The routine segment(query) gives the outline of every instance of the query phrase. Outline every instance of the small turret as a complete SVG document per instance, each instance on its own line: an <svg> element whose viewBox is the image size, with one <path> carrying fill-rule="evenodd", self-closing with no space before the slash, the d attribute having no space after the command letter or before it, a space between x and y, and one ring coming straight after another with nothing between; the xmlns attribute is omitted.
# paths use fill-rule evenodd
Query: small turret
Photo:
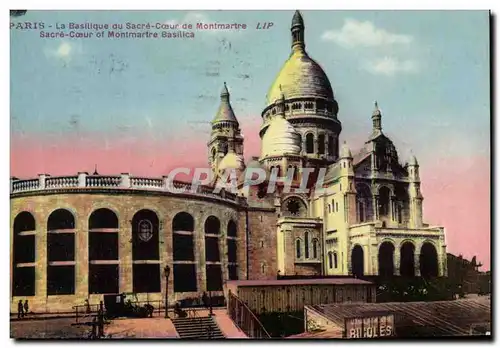
<svg viewBox="0 0 500 348"><path fill-rule="evenodd" d="M381 119L382 117L381 110L379 109L377 101L375 101L374 109L372 113L372 117L373 129L374 132L380 132L382 129Z"/></svg>

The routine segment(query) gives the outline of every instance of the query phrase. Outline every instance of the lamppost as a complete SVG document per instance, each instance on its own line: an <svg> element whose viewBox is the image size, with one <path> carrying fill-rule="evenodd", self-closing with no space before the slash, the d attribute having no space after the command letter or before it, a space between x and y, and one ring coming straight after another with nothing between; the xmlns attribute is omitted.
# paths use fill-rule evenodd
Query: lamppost
<svg viewBox="0 0 500 348"><path fill-rule="evenodd" d="M165 318L169 318L168 311L168 289L170 270L170 268L167 264L164 269L164 272L166 280L166 284L165 301Z"/></svg>

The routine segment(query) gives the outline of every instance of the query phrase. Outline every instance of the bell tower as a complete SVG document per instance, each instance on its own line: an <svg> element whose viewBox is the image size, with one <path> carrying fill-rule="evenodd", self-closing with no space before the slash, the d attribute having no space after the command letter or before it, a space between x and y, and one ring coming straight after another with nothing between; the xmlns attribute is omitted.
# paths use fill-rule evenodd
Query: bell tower
<svg viewBox="0 0 500 348"><path fill-rule="evenodd" d="M218 166L223 157L229 152L233 152L238 155L243 155L243 137L240 130L238 121L235 115L230 102L230 95L225 81L220 96L220 104L217 112L212 122L212 128L210 140L207 145L208 151L208 162L215 177L218 172Z"/></svg>

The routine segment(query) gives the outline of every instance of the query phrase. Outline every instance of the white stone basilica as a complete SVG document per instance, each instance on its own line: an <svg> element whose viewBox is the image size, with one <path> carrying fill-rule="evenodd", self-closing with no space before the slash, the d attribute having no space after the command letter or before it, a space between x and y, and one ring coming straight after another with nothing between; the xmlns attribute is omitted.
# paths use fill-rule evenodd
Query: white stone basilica
<svg viewBox="0 0 500 348"><path fill-rule="evenodd" d="M224 85L219 109L212 123L212 135L209 144L209 161L216 176L228 170L237 170L240 176L248 168L261 167L269 173L276 167L280 176L286 176L288 169L293 168L292 187L299 188L303 168L313 168L316 175L320 168L327 168L323 192L315 192L311 181L309 194L289 193L267 194L263 184L247 197L249 208L274 208L276 219L275 238L267 238L270 243L260 243L265 252L257 258L262 270L269 266L282 275L297 274L358 275L415 275L446 276L446 247L443 227L432 227L423 222L422 206L423 198L420 189L419 166L417 159L412 155L408 163L401 165L395 146L382 130L382 114L376 102L372 116L373 129L360 152L353 156L347 144L339 145L339 135L342 129L339 117L339 108L328 78L322 68L307 54L304 35L305 27L301 14L297 11L293 17L291 29L292 47L290 55L268 91L266 106L262 112L261 141L261 155L245 165L243 157L243 142L238 122L230 103L228 88Z"/></svg>

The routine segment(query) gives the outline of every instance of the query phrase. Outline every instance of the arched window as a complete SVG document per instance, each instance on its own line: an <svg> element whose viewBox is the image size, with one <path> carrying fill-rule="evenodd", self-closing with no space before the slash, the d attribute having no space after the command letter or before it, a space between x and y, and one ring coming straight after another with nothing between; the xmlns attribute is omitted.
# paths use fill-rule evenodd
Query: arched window
<svg viewBox="0 0 500 348"><path fill-rule="evenodd" d="M338 202L336 202L335 205L336 212L338 212Z"/></svg>
<svg viewBox="0 0 500 348"><path fill-rule="evenodd" d="M159 260L159 220L156 213L147 209L142 209L133 216L132 223L132 255L133 265L132 269L133 289L133 293L152 293L161 291L161 278ZM152 261L156 260L158 262L144 262L145 260Z"/></svg>
<svg viewBox="0 0 500 348"><path fill-rule="evenodd" d="M299 239L297 239L296 242L296 258L299 259L301 258L301 244Z"/></svg>
<svg viewBox="0 0 500 348"><path fill-rule="evenodd" d="M336 269L338 268L338 264L337 253L335 253L333 254L334 258L334 268Z"/></svg>
<svg viewBox="0 0 500 348"><path fill-rule="evenodd" d="M88 279L89 293L94 294L119 293L119 229L118 231L119 224L117 215L109 209L105 208L94 210L89 218L88 248L89 270ZM150 230L149 235L152 235L152 225L147 225Z"/></svg>
<svg viewBox="0 0 500 348"><path fill-rule="evenodd" d="M313 239L312 244L313 242L313 258L317 259L316 258L318 257L317 254L318 240L317 239Z"/></svg>
<svg viewBox="0 0 500 348"><path fill-rule="evenodd" d="M333 136L329 135L328 138L328 154L331 156L335 155L334 154L334 140Z"/></svg>
<svg viewBox="0 0 500 348"><path fill-rule="evenodd" d="M36 234L35 219L31 213L25 211L18 214L14 219L13 234L13 271L12 294L14 296L35 296L35 236Z"/></svg>
<svg viewBox="0 0 500 348"><path fill-rule="evenodd" d="M335 212L335 202L333 198L332 201L332 211Z"/></svg>
<svg viewBox="0 0 500 348"><path fill-rule="evenodd" d="M75 219L72 213L65 209L58 209L50 214L47 224L47 259L48 263L47 270L47 295L75 294ZM61 264L55 264L51 262L66 261Z"/></svg>
<svg viewBox="0 0 500 348"><path fill-rule="evenodd" d="M324 134L320 134L318 137L318 153L321 154L325 154L325 136Z"/></svg>
<svg viewBox="0 0 500 348"><path fill-rule="evenodd" d="M390 190L386 187L385 186L379 189L379 212L380 216L385 216L389 215L390 211L389 206L390 208Z"/></svg>
<svg viewBox="0 0 500 348"><path fill-rule="evenodd" d="M333 268L332 252L328 252L329 267L330 269Z"/></svg>
<svg viewBox="0 0 500 348"><path fill-rule="evenodd" d="M314 135L311 133L310 133L306 135L306 151L309 155L309 153L314 153Z"/></svg>
<svg viewBox="0 0 500 348"><path fill-rule="evenodd" d="M185 212L181 212L176 214L172 222L173 254L173 258L174 268L173 272L174 288L174 292L179 293L197 291L196 264L194 254L194 243L193 239L194 231L194 220L193 216Z"/></svg>
<svg viewBox="0 0 500 348"><path fill-rule="evenodd" d="M210 216L206 219L204 227L205 234L209 234L218 235L220 234L220 221L217 217L213 216Z"/></svg>
<svg viewBox="0 0 500 348"><path fill-rule="evenodd" d="M262 263L261 266L261 273L264 274L265 274L266 270L266 266L265 263Z"/></svg>
<svg viewBox="0 0 500 348"><path fill-rule="evenodd" d="M309 232L306 231L304 235L304 239L305 241L304 245L305 253L305 258L308 259L309 257Z"/></svg>
<svg viewBox="0 0 500 348"><path fill-rule="evenodd" d="M328 204L328 210L330 214L331 212L331 206L332 205Z"/></svg>

